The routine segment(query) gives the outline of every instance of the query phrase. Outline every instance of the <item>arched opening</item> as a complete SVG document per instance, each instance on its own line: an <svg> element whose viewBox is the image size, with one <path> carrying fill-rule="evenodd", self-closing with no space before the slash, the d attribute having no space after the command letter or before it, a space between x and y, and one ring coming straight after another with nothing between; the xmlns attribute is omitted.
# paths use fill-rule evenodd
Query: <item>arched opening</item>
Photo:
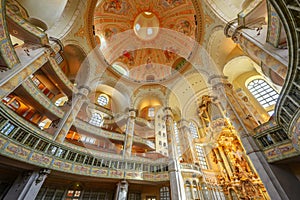
<svg viewBox="0 0 300 200"><path fill-rule="evenodd" d="M86 76L88 76L88 66L82 66L83 61L85 60L86 56L85 52L78 46L76 45L71 44L65 46L64 49L63 55L66 60L67 64L67 65L60 66L62 67L62 69L71 82L75 83L75 78L79 78L82 80L77 80L84 83L87 78ZM83 75L79 77L77 77L77 73L79 72L80 69L80 74L84 74L85 76L86 77L83 77Z"/></svg>

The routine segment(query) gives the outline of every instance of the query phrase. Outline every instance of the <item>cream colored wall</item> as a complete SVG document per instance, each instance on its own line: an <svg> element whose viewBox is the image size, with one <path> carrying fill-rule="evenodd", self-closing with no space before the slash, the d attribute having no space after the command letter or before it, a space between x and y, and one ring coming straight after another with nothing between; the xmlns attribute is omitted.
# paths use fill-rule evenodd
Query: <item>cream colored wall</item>
<svg viewBox="0 0 300 200"><path fill-rule="evenodd" d="M267 112L250 92L247 88L246 85L246 81L251 77L255 76L263 78L259 73L254 70L253 71L247 72L242 74L235 79L232 83L235 89L241 88L245 93L249 99L252 104L254 105L258 112L259 113L263 116L263 120L264 118L266 122L269 118L270 117Z"/></svg>
<svg viewBox="0 0 300 200"><path fill-rule="evenodd" d="M27 11L30 17L39 19L46 23L48 27L49 30L61 16L65 7L67 0L18 0L18 1Z"/></svg>
<svg viewBox="0 0 300 200"><path fill-rule="evenodd" d="M207 1L217 15L222 19L226 21L229 21L233 19L237 18L237 14L241 11L242 11L242 8L247 6L252 0L243 0L245 1L239 0L226 0L228 1L220 0L207 0Z"/></svg>

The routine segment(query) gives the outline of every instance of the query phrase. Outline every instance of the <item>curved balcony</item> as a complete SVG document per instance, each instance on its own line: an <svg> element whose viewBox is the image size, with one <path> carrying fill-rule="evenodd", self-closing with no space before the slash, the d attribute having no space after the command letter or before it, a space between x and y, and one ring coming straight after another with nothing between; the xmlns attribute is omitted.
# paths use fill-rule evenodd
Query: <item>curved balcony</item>
<svg viewBox="0 0 300 200"><path fill-rule="evenodd" d="M52 139L53 135L52 135L45 131L43 131L38 127L17 114L6 106L4 104L0 103L0 116L8 120L12 121L15 125L19 126L24 127L29 130L37 134L49 139Z"/></svg>
<svg viewBox="0 0 300 200"><path fill-rule="evenodd" d="M135 121L137 125L144 127L146 127L150 129L154 129L154 124L153 124L147 120L143 118L137 117L136 117Z"/></svg>
<svg viewBox="0 0 300 200"><path fill-rule="evenodd" d="M51 78L55 80L55 81L62 91L68 95L70 95L78 93L78 90L74 85L67 77L63 71L61 69L54 58L50 57L49 58L49 64L46 65L43 69L44 73L47 74L51 74Z"/></svg>
<svg viewBox="0 0 300 200"><path fill-rule="evenodd" d="M115 115L113 119L106 119L104 122L104 124L119 124L121 126L127 123L128 114L121 114L119 113ZM135 124L140 127L145 127L149 129L149 130L153 130L154 129L154 125L150 122L143 118L137 117L135 119ZM100 109L97 109L105 113L105 108L98 108L101 106L97 106L95 107ZM108 113L106 114L111 114L112 116L112 113Z"/></svg>
<svg viewBox="0 0 300 200"><path fill-rule="evenodd" d="M138 143L143 145L153 150L155 150L155 144L153 142L148 140L135 135L133 139L133 143Z"/></svg>
<svg viewBox="0 0 300 200"><path fill-rule="evenodd" d="M300 154L295 148L291 141L284 130L279 126L275 123L275 124L271 122L267 122L267 123L260 126L256 129L257 134L254 137L259 147L263 152L270 163L282 160L299 155L300 155Z"/></svg>
<svg viewBox="0 0 300 200"><path fill-rule="evenodd" d="M49 112L48 111L53 115L59 118L61 118L64 116L64 112L59 108L44 94L36 87L30 78L29 78L24 81L23 80L22 86L29 95L26 95L26 98L30 100L30 99L34 99L36 101L40 104L40 106L44 108L45 112ZM27 94L22 92L23 95Z"/></svg>
<svg viewBox="0 0 300 200"><path fill-rule="evenodd" d="M180 168L181 172L186 172L195 174L201 176L203 175L201 168L199 166L192 164L184 163L180 163Z"/></svg>
<svg viewBox="0 0 300 200"><path fill-rule="evenodd" d="M130 160L126 160L121 156L115 156L115 157L105 154L106 157L100 157L92 151L79 151L80 148L74 148L74 145L65 145L59 144L41 135L35 130L31 130L27 127L9 120L7 116L1 113L0 118L0 154L5 156L38 166L69 173L98 177L117 178L117 179L124 178L135 180L162 181L168 181L167 164L134 157L130 158Z"/></svg>
<svg viewBox="0 0 300 200"><path fill-rule="evenodd" d="M9 6L6 6L6 13L8 24L9 24L8 29L11 29L10 33L15 34L15 36L19 38L23 36L22 40L30 42L34 44L46 45L49 44L48 38L46 33L42 31L35 26L30 23L25 19L19 15L15 13L14 12Z"/></svg>
<svg viewBox="0 0 300 200"><path fill-rule="evenodd" d="M285 0L281 1L271 0L270 1L280 17L283 23L282 23L287 34L289 54L289 60L288 71L283 88L282 87L281 97L278 101L275 108L276 118L280 125L281 125L287 130L291 133L292 123L299 114L300 112L299 108L300 96L299 89L300 91L300 57L299 53L300 45L299 41L300 33L300 24L296 22L298 22L298 18L300 7L299 1L289 1ZM297 136L293 139L297 140Z"/></svg>
<svg viewBox="0 0 300 200"><path fill-rule="evenodd" d="M125 135L123 134L111 132L98 127L92 125L87 122L83 121L82 120L77 118L74 124L74 125L78 130L82 130L91 134L91 135L95 135L98 136L112 140L124 142L125 140ZM142 138L138 136L134 136L133 141L133 143L141 144L149 149L154 150L155 148L155 144L152 142L146 139Z"/></svg>
<svg viewBox="0 0 300 200"><path fill-rule="evenodd" d="M102 112L110 116L111 118L113 115L112 111L111 111L108 109L104 107L100 106L96 104L91 104L91 102L88 106L89 109L94 109ZM105 122L103 123L109 123L107 124L112 123L113 123L111 120L105 119Z"/></svg>
<svg viewBox="0 0 300 200"><path fill-rule="evenodd" d="M115 115L113 119L105 119L103 124L105 125L109 125L118 124L118 126L121 126L127 123L127 121L128 115L126 114L119 114L119 113Z"/></svg>
<svg viewBox="0 0 300 200"><path fill-rule="evenodd" d="M78 130L82 130L91 134L92 135L98 136L109 139L118 141L122 141L122 143L125 139L125 135L123 134L116 133L108 131L92 125L87 122L83 121L82 120L77 118L75 121L76 122L72 125L75 126Z"/></svg>
<svg viewBox="0 0 300 200"><path fill-rule="evenodd" d="M44 53L44 49L40 49L36 50L36 54L34 56L34 60L29 59L28 55L26 58L19 57L21 62L21 65L19 65L8 71L4 72L0 74L0 86L1 84L0 91L0 97L1 99L8 95L9 94L26 79L30 75L43 66L47 61L47 54Z"/></svg>
<svg viewBox="0 0 300 200"><path fill-rule="evenodd" d="M0 37L1 48L1 52L0 61L1 65L0 69L1 69L5 70L14 68L14 67L20 63L20 61L10 41L9 31L8 30L6 20L6 16L5 18L6 12L5 14L6 9L2 8L0 11L0 26L2 27L0 31L1 39ZM4 5L5 4L1 5L4 6Z"/></svg>

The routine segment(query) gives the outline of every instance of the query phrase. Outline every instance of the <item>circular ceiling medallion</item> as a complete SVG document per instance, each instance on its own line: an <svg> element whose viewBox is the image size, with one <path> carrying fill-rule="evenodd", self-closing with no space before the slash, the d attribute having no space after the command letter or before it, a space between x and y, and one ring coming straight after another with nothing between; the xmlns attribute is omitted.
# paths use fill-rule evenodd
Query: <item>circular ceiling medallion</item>
<svg viewBox="0 0 300 200"><path fill-rule="evenodd" d="M157 16L151 12L147 12L147 11L139 14L136 18L134 22L134 26L133 28L135 33L139 39L146 40L150 40L154 39L157 35L159 31L159 20Z"/></svg>

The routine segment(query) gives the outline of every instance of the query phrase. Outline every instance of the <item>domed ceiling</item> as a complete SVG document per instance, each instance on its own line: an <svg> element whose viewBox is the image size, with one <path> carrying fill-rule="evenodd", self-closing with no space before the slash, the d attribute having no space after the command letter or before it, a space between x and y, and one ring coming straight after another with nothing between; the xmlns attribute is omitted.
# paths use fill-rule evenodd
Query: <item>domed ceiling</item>
<svg viewBox="0 0 300 200"><path fill-rule="evenodd" d="M190 38L187 40L196 41L196 34L197 26L195 20L195 16L201 14L197 13L191 0L104 0L98 2L94 16L95 33L99 40L101 50L106 60L112 67L112 69L118 72L125 77L135 81L156 81L163 80L183 68L186 64L185 55L189 55L192 51L194 47L193 45L181 45L186 42L179 40L183 38ZM186 53L183 55L180 48L183 48ZM171 38L170 34L174 35Z"/></svg>

